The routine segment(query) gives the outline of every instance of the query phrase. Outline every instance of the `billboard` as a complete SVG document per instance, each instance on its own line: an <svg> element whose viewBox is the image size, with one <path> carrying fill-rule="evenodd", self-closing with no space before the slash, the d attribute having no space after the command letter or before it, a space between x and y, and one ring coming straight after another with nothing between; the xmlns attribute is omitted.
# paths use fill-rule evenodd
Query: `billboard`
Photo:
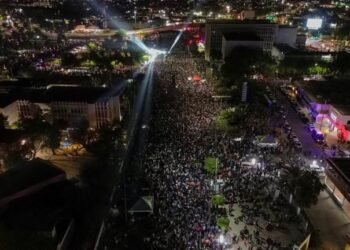
<svg viewBox="0 0 350 250"><path fill-rule="evenodd" d="M321 28L322 26L322 22L323 20L319 18L308 18L307 21L307 25L306 23L307 28L313 30L317 30Z"/></svg>

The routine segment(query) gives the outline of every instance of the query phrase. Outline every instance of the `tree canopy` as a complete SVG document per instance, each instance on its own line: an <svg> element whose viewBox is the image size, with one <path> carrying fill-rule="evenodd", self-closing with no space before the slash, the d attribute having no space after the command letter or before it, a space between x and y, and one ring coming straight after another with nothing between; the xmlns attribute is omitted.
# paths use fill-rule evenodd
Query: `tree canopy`
<svg viewBox="0 0 350 250"><path fill-rule="evenodd" d="M344 25L343 25L336 30L335 34L337 38L337 39L344 40L348 40L348 39L350 36L350 24L346 24Z"/></svg>
<svg viewBox="0 0 350 250"><path fill-rule="evenodd" d="M223 131L231 135L235 134L239 132L239 125L241 122L243 118L244 114L243 110L239 107L235 108L233 108L222 110L216 120L215 124L218 129Z"/></svg>
<svg viewBox="0 0 350 250"><path fill-rule="evenodd" d="M286 189L292 193L297 204L302 207L309 207L312 205L317 203L319 193L324 189L324 185L321 183L317 172L313 171L304 170L300 168L296 167L291 167L286 169L282 175L280 181L282 188Z"/></svg>
<svg viewBox="0 0 350 250"><path fill-rule="evenodd" d="M37 150L42 149L40 148L47 145L51 149L54 154L56 149L60 146L61 135L59 127L56 123L52 123L52 124L42 118L41 114L36 117L25 119L26 118L21 119L20 123L20 127L24 130L26 134L29 138L34 150L34 157Z"/></svg>
<svg viewBox="0 0 350 250"><path fill-rule="evenodd" d="M212 201L212 204L217 206L219 205L223 205L225 201L225 200L224 196L220 194L215 194L217 195L212 196L211 203Z"/></svg>
<svg viewBox="0 0 350 250"><path fill-rule="evenodd" d="M219 228L223 231L227 231L229 230L230 222L229 218L225 217L219 217L217 220L217 224Z"/></svg>
<svg viewBox="0 0 350 250"><path fill-rule="evenodd" d="M0 225L0 248L8 250L20 250L24 249L29 250L52 250L56 249L54 241L51 237L45 234L34 233L29 231L19 230L14 229L5 227Z"/></svg>
<svg viewBox="0 0 350 250"><path fill-rule="evenodd" d="M225 62L222 67L221 70L223 77L231 81L241 81L248 78L253 74L269 74L274 72L276 68L276 64L270 55L266 54L260 49L251 48L245 47L236 47L232 52L226 59L225 57Z"/></svg>
<svg viewBox="0 0 350 250"><path fill-rule="evenodd" d="M292 75L300 75L315 74L324 75L330 73L332 65L331 63L326 62L313 59L308 59L300 57L285 57L280 63L278 67L279 73L283 74Z"/></svg>
<svg viewBox="0 0 350 250"><path fill-rule="evenodd" d="M219 168L219 160L217 158L213 157L207 157L204 162L204 169L210 174L214 174L216 173L218 168Z"/></svg>
<svg viewBox="0 0 350 250"><path fill-rule="evenodd" d="M339 53L338 54L336 58L333 63L333 67L334 71L338 74L342 74L349 73L350 71L350 54L344 51Z"/></svg>

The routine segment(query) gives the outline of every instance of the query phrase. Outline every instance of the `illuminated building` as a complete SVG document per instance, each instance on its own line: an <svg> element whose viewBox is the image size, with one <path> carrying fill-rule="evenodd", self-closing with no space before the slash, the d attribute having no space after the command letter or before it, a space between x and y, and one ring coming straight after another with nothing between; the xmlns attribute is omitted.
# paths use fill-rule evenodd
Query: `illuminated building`
<svg viewBox="0 0 350 250"><path fill-rule="evenodd" d="M82 87L49 86L47 89L40 89L18 90L13 94L10 93L8 99L1 102L0 112L6 116L10 125L15 124L21 117L28 118L34 117L38 112L52 119L61 119L67 121L70 126L75 127L81 120L86 119L89 123L90 127L100 127L106 123L110 123L122 120L120 96L125 89L94 88Z"/></svg>
<svg viewBox="0 0 350 250"><path fill-rule="evenodd" d="M316 127L319 127L321 132L328 134L332 134L343 140L348 141L350 140L350 105L347 94L349 90L347 88L347 82L334 80L330 81L310 81L303 83L298 83L297 93L301 100L308 108L309 112L315 120Z"/></svg>

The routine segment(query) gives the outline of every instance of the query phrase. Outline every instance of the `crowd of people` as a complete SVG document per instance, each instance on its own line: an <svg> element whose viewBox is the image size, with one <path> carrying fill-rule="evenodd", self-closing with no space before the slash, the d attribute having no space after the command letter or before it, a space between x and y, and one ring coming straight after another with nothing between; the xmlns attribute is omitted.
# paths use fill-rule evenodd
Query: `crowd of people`
<svg viewBox="0 0 350 250"><path fill-rule="evenodd" d="M218 241L219 234L223 233L217 225L216 220L221 215L230 216L237 223L245 226L235 235L231 234L230 239L225 243L235 244L238 249L290 249L289 242L279 242L268 236L268 230L288 230L282 223L291 223L295 218L289 215L291 211L286 211L288 204L282 199L276 199L263 187L268 187L272 183L271 179L276 178L278 166L265 164L271 154L279 149L266 149L260 148L253 143L255 136L254 121L247 125L243 140L238 141L229 136L214 132L214 122L223 104L212 99L213 91L212 86L206 82L193 81L190 77L194 74L198 74L194 60L186 55L171 55L164 61L158 62L155 68L160 81L156 94L150 141L146 153L144 165L155 196L155 221L156 229L150 242L154 249L221 249L224 243ZM229 207L220 210L211 204L211 198L214 193L213 187L210 183L213 178L205 172L203 167L204 159L209 156L218 157L220 164L219 178L223 180L224 185L222 190ZM254 156L260 163L255 166L243 168L242 163L251 160ZM242 215L234 217L234 204L240 208ZM259 220L261 224L259 228L255 225Z"/></svg>
<svg viewBox="0 0 350 250"><path fill-rule="evenodd" d="M186 53L175 53L159 59L154 64L155 82L153 113L151 120L149 137L143 161L144 173L154 199L154 213L141 221L132 215L130 219L133 235L138 229L143 235L142 249L194 249L204 249L208 250L225 249L253 250L292 249L294 244L302 239L304 232L295 210L284 197L276 193L281 166L302 162L300 158L290 157L289 161L281 158L282 147L260 147L256 142L260 119L249 113L243 119L244 126L239 126L242 133L239 139L218 130L215 122L221 110L225 109L230 105L213 98L214 88L210 81L193 80L193 75L203 75L202 67ZM117 245L131 250L129 233L118 235L115 223L111 220L107 224L107 234L101 249L111 249L107 246ZM219 165L216 176L205 171L204 164L206 157L217 157ZM217 194L223 195L225 202L221 206L213 204L212 197ZM227 229L220 227L217 219L221 217L229 218L230 223ZM145 224L141 230L137 225L138 223Z"/></svg>
<svg viewBox="0 0 350 250"><path fill-rule="evenodd" d="M207 180L207 175L203 172L202 163L206 155L215 153L214 144L210 142L210 128L221 105L212 101L211 96L212 91L208 85L187 79L195 73L195 66L193 60L186 55L169 56L164 62L159 62L155 67L159 79L159 83L154 110L156 111L152 120L153 124L150 141L147 151L145 162L146 172L155 191L158 210L156 220L157 230L152 241L156 249L197 249L204 236L204 232L215 231L210 225L209 204L211 189Z"/></svg>

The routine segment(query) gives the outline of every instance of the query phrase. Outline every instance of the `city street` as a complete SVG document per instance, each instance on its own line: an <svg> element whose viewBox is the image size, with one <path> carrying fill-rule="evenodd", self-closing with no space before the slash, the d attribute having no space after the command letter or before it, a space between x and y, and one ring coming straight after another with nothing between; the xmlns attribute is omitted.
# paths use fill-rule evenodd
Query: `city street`
<svg viewBox="0 0 350 250"><path fill-rule="evenodd" d="M350 50L350 0L332 1L260 1L240 0L220 1L190 0L177 1L171 0L0 0L0 250L259 250L350 250Z"/></svg>
<svg viewBox="0 0 350 250"><path fill-rule="evenodd" d="M303 123L297 113L292 107L287 97L284 95L277 89L276 91L276 95L278 102L284 106L287 112L286 119L297 136L303 147L303 152L310 152L311 154L311 158L315 159L319 159L324 157L324 155L320 146L320 145L315 142L311 136L311 133L307 130L306 125L307 124Z"/></svg>
<svg viewBox="0 0 350 250"><path fill-rule="evenodd" d="M320 250L337 250L342 248L345 243L345 235L347 235L350 229L350 218L346 215L342 209L337 203L334 198L331 197L327 190L320 193L317 204L305 209L305 211L314 229L319 232L319 235L315 235L312 237L319 237L321 244ZM295 133L302 144L304 151L311 151L311 156L303 158L309 164L315 159L323 159L331 155L329 150L323 153L320 145L315 142L311 136L310 132L306 129L305 125L301 120L297 113L291 106L286 96L282 95L280 91L277 91L277 98L282 105L287 109L287 114L286 118Z"/></svg>

